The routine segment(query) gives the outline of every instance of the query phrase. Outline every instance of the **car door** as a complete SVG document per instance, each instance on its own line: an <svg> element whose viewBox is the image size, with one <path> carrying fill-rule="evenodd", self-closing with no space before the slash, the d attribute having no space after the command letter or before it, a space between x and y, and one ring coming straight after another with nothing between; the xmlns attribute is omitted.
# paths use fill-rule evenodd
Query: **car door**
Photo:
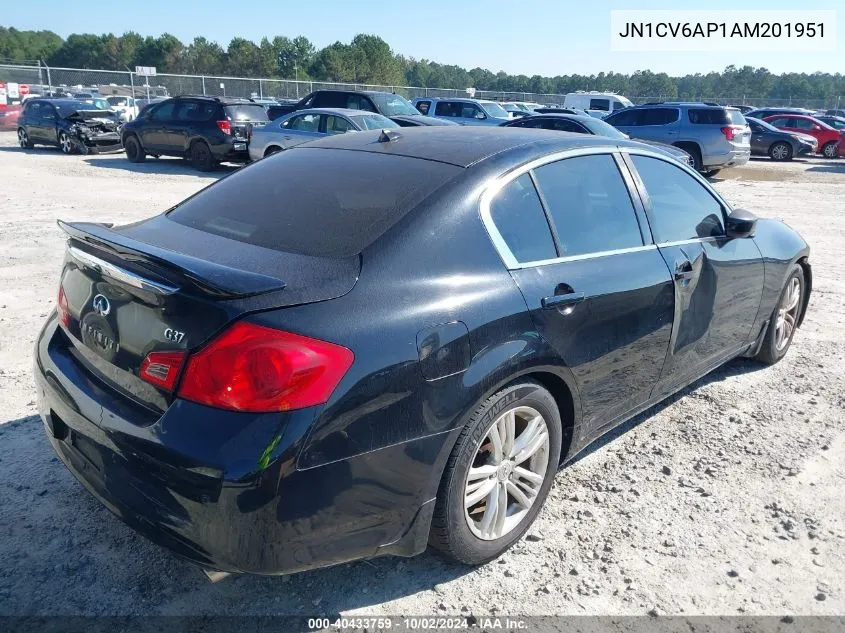
<svg viewBox="0 0 845 633"><path fill-rule="evenodd" d="M760 125L752 121L748 121L748 124L751 130L751 138L750 142L752 152L756 154L763 154L767 153L769 148L771 139L767 139L767 131Z"/></svg>
<svg viewBox="0 0 845 633"><path fill-rule="evenodd" d="M656 393L669 393L690 382L740 352L753 336L751 328L756 318L763 292L764 270L762 256L753 238L732 239L725 235L725 218L730 209L700 177L671 159L631 152L627 158L639 187L655 242L674 278L674 322L669 351Z"/></svg>
<svg viewBox="0 0 845 633"><path fill-rule="evenodd" d="M168 126L174 123L175 110L176 104L176 100L167 100L155 106L151 111L144 124L137 129L144 149L148 151L154 151L162 153L169 153L165 140L168 134L167 130Z"/></svg>
<svg viewBox="0 0 845 633"><path fill-rule="evenodd" d="M282 141L285 148L291 147L322 137L326 134L320 130L325 130L322 120L323 116L318 113L306 113L294 116L284 122L281 127L283 132Z"/></svg>
<svg viewBox="0 0 845 633"><path fill-rule="evenodd" d="M620 171L620 158L610 153L590 153L551 162L515 177L481 211L527 304L537 331L574 375L580 396L585 433L597 434L645 403L661 374L672 330L674 290L670 272L650 238L639 198L632 195L633 183L627 171Z"/></svg>
<svg viewBox="0 0 845 633"><path fill-rule="evenodd" d="M26 105L20 121L21 127L25 128L31 142L38 143L45 143L45 130L44 128L45 122L42 118L42 112L46 102L34 101Z"/></svg>

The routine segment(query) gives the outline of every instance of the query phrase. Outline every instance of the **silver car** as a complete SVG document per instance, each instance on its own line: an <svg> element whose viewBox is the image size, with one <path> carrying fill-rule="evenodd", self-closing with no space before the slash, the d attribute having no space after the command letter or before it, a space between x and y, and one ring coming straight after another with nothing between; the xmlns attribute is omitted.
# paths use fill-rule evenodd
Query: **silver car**
<svg viewBox="0 0 845 633"><path fill-rule="evenodd" d="M360 110L340 108L315 108L295 111L277 119L260 128L255 128L249 143L249 154L251 159L255 160L297 145L329 135L376 129L389 129L400 128L398 124L378 113Z"/></svg>

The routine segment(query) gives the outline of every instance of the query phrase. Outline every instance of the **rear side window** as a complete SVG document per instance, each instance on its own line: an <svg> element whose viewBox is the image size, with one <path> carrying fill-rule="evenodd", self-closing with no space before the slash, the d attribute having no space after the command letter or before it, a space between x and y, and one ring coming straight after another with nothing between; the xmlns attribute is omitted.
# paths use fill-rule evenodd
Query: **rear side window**
<svg viewBox="0 0 845 633"><path fill-rule="evenodd" d="M691 123L696 124L728 125L732 123L730 116L726 110L714 108L690 108L688 111L688 118ZM744 118L741 122L744 123Z"/></svg>
<svg viewBox="0 0 845 633"><path fill-rule="evenodd" d="M207 102L183 101L180 106L177 112L177 119L183 121L205 121L209 120L214 116L217 109L215 104Z"/></svg>
<svg viewBox="0 0 845 633"><path fill-rule="evenodd" d="M168 212L170 219L183 225L239 241L276 250L313 256L346 257L358 254L431 194L463 170L459 167L437 162L377 153L314 148L302 148L287 151L240 170L204 189Z"/></svg>
<svg viewBox="0 0 845 633"><path fill-rule="evenodd" d="M653 228L658 242L672 242L700 238L715 237L724 235L723 214L721 205L700 182L680 168L668 162L653 158L632 154L632 159L646 189L650 203L653 220L655 224Z"/></svg>
<svg viewBox="0 0 845 633"><path fill-rule="evenodd" d="M537 192L529 175L524 174L503 187L491 201L490 210L492 220L516 260L522 263L553 259L557 256L551 232Z"/></svg>
<svg viewBox="0 0 845 633"><path fill-rule="evenodd" d="M737 110L725 110L728 116L731 124L736 125L746 125L747 121L741 111Z"/></svg>
<svg viewBox="0 0 845 633"><path fill-rule="evenodd" d="M446 101L441 101L436 103L435 110L435 114L439 116L450 116L457 117L461 115L461 103L450 102Z"/></svg>
<svg viewBox="0 0 845 633"><path fill-rule="evenodd" d="M607 99L591 99L590 102L589 109L593 110L610 111L610 101Z"/></svg>
<svg viewBox="0 0 845 633"><path fill-rule="evenodd" d="M244 104L242 105L229 105L224 108L226 115L233 121L269 121L265 108L257 104Z"/></svg>
<svg viewBox="0 0 845 633"><path fill-rule="evenodd" d="M767 122L776 127L786 127L789 121L789 117L777 117Z"/></svg>
<svg viewBox="0 0 845 633"><path fill-rule="evenodd" d="M612 156L604 154L570 158L545 165L533 171L558 235L561 257L589 254L604 251L642 246L643 242L635 212L628 189Z"/></svg>

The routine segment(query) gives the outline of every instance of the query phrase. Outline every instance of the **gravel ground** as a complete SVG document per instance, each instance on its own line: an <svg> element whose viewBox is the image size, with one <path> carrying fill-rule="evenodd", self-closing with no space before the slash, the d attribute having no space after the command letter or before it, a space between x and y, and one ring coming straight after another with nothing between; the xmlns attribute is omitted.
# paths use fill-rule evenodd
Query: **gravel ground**
<svg viewBox="0 0 845 633"><path fill-rule="evenodd" d="M12 134L0 134L0 564L0 614L418 614L845 614L845 325L845 161L810 160L780 165L761 160L720 175L715 186L733 202L766 216L782 217L810 241L816 284L808 316L785 360L772 368L736 360L626 425L586 451L578 462L560 472L545 508L528 537L498 561L476 569L449 564L428 553L413 559L388 558L286 577L237 577L212 585L198 569L179 560L134 533L91 498L54 457L34 408L31 355L38 329L54 302L63 244L55 219L128 222L163 210L228 171L202 176L175 159L132 165L121 156L64 156L49 148L24 152L14 147Z"/></svg>

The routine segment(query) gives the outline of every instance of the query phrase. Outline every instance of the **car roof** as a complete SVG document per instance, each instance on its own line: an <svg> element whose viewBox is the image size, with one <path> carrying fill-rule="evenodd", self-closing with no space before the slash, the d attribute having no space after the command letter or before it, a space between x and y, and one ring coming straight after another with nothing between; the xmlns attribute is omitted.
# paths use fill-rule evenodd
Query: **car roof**
<svg viewBox="0 0 845 633"><path fill-rule="evenodd" d="M361 109L339 108L306 108L299 110L295 110L289 114L305 114L309 113L320 114L333 114L345 116L352 116L367 115L384 116L379 113Z"/></svg>
<svg viewBox="0 0 845 633"><path fill-rule="evenodd" d="M559 113L539 113L522 117L518 119L514 119L513 121L543 119L563 119L588 122L600 120L595 117L588 115L573 114L561 112Z"/></svg>
<svg viewBox="0 0 845 633"><path fill-rule="evenodd" d="M506 153L531 144L544 150L536 156L579 147L605 147L612 148L620 146L642 147L643 145L635 142L590 135L569 133L550 130L493 126L446 126L442 127L413 127L391 130L391 141L380 142L381 132L375 131L332 136L308 143L304 148L325 148L390 154L451 164L466 168L492 156Z"/></svg>

